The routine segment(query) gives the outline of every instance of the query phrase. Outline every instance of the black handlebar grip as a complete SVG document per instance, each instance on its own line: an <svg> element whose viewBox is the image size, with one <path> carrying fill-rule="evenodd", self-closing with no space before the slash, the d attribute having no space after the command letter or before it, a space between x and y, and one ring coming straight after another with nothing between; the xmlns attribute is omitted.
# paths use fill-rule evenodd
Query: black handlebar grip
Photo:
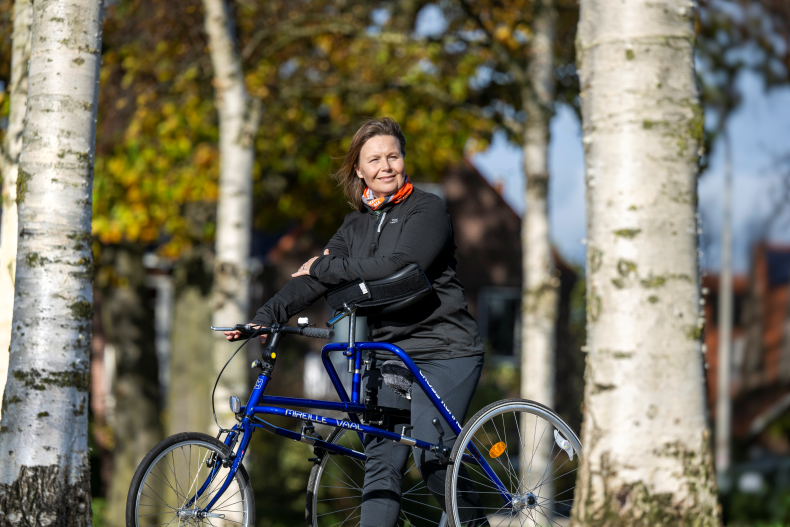
<svg viewBox="0 0 790 527"><path fill-rule="evenodd" d="M304 327L301 333L304 336L315 338L330 339L334 337L334 330L323 329L311 327Z"/></svg>

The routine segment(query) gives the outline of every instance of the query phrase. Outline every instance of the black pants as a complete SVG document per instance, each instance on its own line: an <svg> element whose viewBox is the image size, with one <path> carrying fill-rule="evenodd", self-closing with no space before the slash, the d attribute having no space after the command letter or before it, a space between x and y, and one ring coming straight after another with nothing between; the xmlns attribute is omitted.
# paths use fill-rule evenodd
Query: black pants
<svg viewBox="0 0 790 527"><path fill-rule="evenodd" d="M361 512L361 527L391 527L396 525L401 507L402 481L409 454L409 446L366 434L365 439L365 453L367 457ZM482 355L478 356L430 361L418 361L417 365L458 421L462 424L481 374L483 359ZM406 435L436 444L440 436L431 421L438 417L445 432L443 439L445 446L451 449L457 436L445 421L415 380L412 386L412 399L408 400L397 395L385 385L379 371L374 369L365 372L363 385L377 398L376 404L380 406L411 409L411 433ZM414 456L418 469L428 488L442 507L446 510L444 497L446 469L432 452L414 448ZM483 517L480 499L473 487L459 496L459 506L467 507L459 510L460 520ZM401 434L406 423L390 423L387 428Z"/></svg>

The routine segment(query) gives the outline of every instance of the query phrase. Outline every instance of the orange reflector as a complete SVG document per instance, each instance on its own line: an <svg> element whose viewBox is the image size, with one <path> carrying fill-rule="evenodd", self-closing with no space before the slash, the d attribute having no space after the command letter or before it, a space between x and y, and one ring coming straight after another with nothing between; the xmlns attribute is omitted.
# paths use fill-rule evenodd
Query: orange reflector
<svg viewBox="0 0 790 527"><path fill-rule="evenodd" d="M500 456L505 450L506 446L504 442L498 442L492 446L489 452L491 458L496 458Z"/></svg>

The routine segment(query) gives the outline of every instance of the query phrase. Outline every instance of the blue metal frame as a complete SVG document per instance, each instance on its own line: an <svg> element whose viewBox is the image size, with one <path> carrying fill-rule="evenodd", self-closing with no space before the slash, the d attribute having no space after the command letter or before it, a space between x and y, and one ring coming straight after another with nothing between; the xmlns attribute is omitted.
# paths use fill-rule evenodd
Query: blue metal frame
<svg viewBox="0 0 790 527"><path fill-rule="evenodd" d="M322 348L322 361L341 402L272 396L263 395L270 378L260 373L246 405L241 408L242 419L227 435L224 442L230 447L237 439L238 434L242 434L238 448L228 475L219 490L203 510L208 512L228 488L247 450L254 429L259 428L290 439L307 443L328 451L362 460L366 459L364 454L326 441L275 426L254 416L258 414L278 415L356 431L362 440L363 434L370 434L421 449L430 450L438 446L424 441L362 424L355 414L366 411L367 407L360 402L362 351L387 351L398 357L410 371L419 385L456 435L460 435L461 425L411 358L400 348L389 343L373 342L359 342L350 347L348 343L330 343ZM354 364L351 399L348 395L329 356L332 351L351 352ZM512 497L477 448L471 443L467 446L471 454L463 454L464 461L478 464L495 485L508 508ZM290 406L340 411L348 414L349 420L342 420L280 407ZM217 464L188 505L204 493L220 468Z"/></svg>

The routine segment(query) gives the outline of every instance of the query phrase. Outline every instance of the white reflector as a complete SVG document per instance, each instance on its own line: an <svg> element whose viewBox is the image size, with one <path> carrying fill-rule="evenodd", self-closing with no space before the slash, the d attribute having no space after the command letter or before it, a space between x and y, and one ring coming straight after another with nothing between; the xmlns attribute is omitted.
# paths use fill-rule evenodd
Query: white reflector
<svg viewBox="0 0 790 527"><path fill-rule="evenodd" d="M239 413L241 409L241 405L240 400L239 398L235 396L231 396L230 399L230 407L231 411L235 414Z"/></svg>

